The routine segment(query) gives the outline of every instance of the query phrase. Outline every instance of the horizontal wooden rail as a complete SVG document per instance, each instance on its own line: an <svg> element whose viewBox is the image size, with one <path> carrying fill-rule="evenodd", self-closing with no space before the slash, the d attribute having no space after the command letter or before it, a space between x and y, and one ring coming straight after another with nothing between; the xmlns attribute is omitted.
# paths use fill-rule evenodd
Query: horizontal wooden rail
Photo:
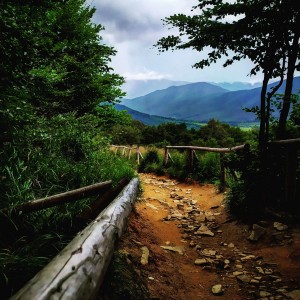
<svg viewBox="0 0 300 300"><path fill-rule="evenodd" d="M165 167L168 163L169 157L171 160L170 152L169 154L169 149L188 150L188 172L191 173L193 172L194 158L196 158L199 162L199 159L196 154L196 150L211 152L219 153L220 155L220 168L221 166L220 175L220 189L221 191L225 190L226 182L226 173L224 161L224 154L240 150L246 150L250 148L250 144L243 144L245 145L234 146L236 147L224 148L200 147L196 146L165 146L164 161L164 162Z"/></svg>
<svg viewBox="0 0 300 300"><path fill-rule="evenodd" d="M96 218L99 213L109 205L112 201L123 189L129 182L128 178L124 178L118 182L117 186L108 190L103 194L96 198L94 202L93 202L75 218L78 220L76 221L81 220L87 224L87 221L90 221Z"/></svg>
<svg viewBox="0 0 300 300"><path fill-rule="evenodd" d="M106 181L104 182L98 183L84 187L74 190L43 198L26 202L23 204L17 206L13 209L13 213L19 214L20 212L25 213L37 211L55 206L57 205L75 201L83 198L93 196L106 191L112 187L112 181ZM4 212L4 210L1 211Z"/></svg>
<svg viewBox="0 0 300 300"><path fill-rule="evenodd" d="M136 150L136 159L138 164L140 164L140 159L143 159L143 155L142 154L139 150L139 146L135 147L131 147L120 145L111 145L112 148L115 148L115 154L119 153L118 152L118 149L122 149L122 156L127 157L129 159L130 159L132 154L132 150ZM128 153L125 152L128 150Z"/></svg>
<svg viewBox="0 0 300 300"><path fill-rule="evenodd" d="M248 144L243 144L245 145L241 145L229 148L217 148L207 147L189 146L167 146L164 148L171 149L180 149L195 150L199 150L211 152L224 153L229 153L235 151L244 149L247 145Z"/></svg>
<svg viewBox="0 0 300 300"><path fill-rule="evenodd" d="M137 147L132 147L117 145L111 145L111 147L119 148L132 149L130 150L137 149L139 148Z"/></svg>
<svg viewBox="0 0 300 300"><path fill-rule="evenodd" d="M296 138L298 139L294 139L278 140L270 141L269 144L283 145L292 144L300 144L300 138Z"/></svg>
<svg viewBox="0 0 300 300"><path fill-rule="evenodd" d="M106 209L101 212L96 219L92 222L67 245L53 260L10 299L13 300L48 300L52 299L77 300L90 300L96 298L112 256L116 241L121 235L124 230L126 222L131 211L137 195L139 182L137 178L133 178L130 182Z"/></svg>

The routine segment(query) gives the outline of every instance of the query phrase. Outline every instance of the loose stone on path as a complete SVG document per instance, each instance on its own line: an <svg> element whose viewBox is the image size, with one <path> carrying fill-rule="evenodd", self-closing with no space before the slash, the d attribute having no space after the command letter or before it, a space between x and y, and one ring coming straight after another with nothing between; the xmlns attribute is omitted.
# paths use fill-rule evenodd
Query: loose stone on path
<svg viewBox="0 0 300 300"><path fill-rule="evenodd" d="M148 264L149 256L149 249L145 246L141 248L142 252L141 263L142 265L146 265Z"/></svg>
<svg viewBox="0 0 300 300"><path fill-rule="evenodd" d="M220 284L216 284L218 285L214 285L211 290L213 294L218 296L219 295L223 295L224 291L222 285Z"/></svg>
<svg viewBox="0 0 300 300"><path fill-rule="evenodd" d="M184 249L184 247L182 246L159 246L165 250L169 250L170 251L180 253L178 254L183 255Z"/></svg>
<svg viewBox="0 0 300 300"><path fill-rule="evenodd" d="M265 228L262 227L256 224L253 224L253 228L251 233L249 237L247 238L250 240L255 242L259 240L265 233L266 232Z"/></svg>

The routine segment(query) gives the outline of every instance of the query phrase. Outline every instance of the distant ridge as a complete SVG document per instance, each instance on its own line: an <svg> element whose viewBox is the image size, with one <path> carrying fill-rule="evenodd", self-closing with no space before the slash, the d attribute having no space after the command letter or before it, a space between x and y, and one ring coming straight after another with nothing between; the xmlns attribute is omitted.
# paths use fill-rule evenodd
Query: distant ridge
<svg viewBox="0 0 300 300"><path fill-rule="evenodd" d="M164 117L189 120L193 120L201 122L214 118L224 122L250 122L255 121L256 117L254 114L243 112L242 107L252 107L260 104L260 87L247 90L229 91L216 85L204 82L200 82L179 86L173 86L166 89L153 92L144 96L131 99L123 99L121 103L132 109L152 115L162 116ZM300 89L300 77L294 77L293 93ZM285 80L278 92L283 94L285 86ZM276 86L276 82L269 85L269 88Z"/></svg>
<svg viewBox="0 0 300 300"><path fill-rule="evenodd" d="M176 86L188 84L190 82L182 81L175 81L164 79L155 79L151 80L126 80L126 81L122 88L127 93L126 98L134 98L138 97L143 96L157 90L165 89L171 86Z"/></svg>
<svg viewBox="0 0 300 300"><path fill-rule="evenodd" d="M146 125L155 126L165 123L184 123L186 124L188 128L196 128L196 129L201 127L201 124L198 122L187 120L182 120L157 116L139 112L135 110L129 108L123 105L119 104L114 104L115 108L119 111L127 111L128 114L131 115L134 120L138 120Z"/></svg>
<svg viewBox="0 0 300 300"><path fill-rule="evenodd" d="M181 119L185 119L190 113L194 111L193 105L198 102L198 100L202 98L208 99L214 96L221 95L229 91L220 87L204 82L200 82L179 86L173 86L163 90L156 91L144 96L132 99L123 99L121 103L135 110L153 115L157 115L172 118Z"/></svg>
<svg viewBox="0 0 300 300"><path fill-rule="evenodd" d="M261 87L262 84L259 82L254 83L240 82L218 82L216 83L212 82L210 83L226 89L230 91L233 91L253 89L259 87Z"/></svg>

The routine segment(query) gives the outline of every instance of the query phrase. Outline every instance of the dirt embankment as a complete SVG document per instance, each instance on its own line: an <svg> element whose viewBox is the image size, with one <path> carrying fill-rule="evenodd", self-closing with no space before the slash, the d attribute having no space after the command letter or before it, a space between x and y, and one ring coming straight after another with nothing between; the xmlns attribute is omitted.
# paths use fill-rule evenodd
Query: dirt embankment
<svg viewBox="0 0 300 300"><path fill-rule="evenodd" d="M130 217L128 231L121 240L118 251L126 255L128 263L139 279L133 279L137 283L140 278L149 291L148 299L180 299L185 300L221 298L225 300L240 299L300 299L300 228L274 224L274 220L263 220L254 226L255 233L251 224L243 224L229 218L222 203L224 195L217 192L213 185L206 185L178 183L165 177L159 177L147 174L140 174L143 190L142 199L136 206L135 212ZM120 296L121 291L118 299L142 299L142 295L134 297L129 290L127 295ZM252 232L252 239L259 239L253 242L248 239Z"/></svg>

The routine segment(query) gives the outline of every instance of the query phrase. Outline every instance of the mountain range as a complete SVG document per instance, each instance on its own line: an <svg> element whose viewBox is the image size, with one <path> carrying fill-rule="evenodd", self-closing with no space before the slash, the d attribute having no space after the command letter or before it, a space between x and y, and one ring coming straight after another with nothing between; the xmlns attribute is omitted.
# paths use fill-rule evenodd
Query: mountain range
<svg viewBox="0 0 300 300"><path fill-rule="evenodd" d="M188 84L190 82L182 81L175 81L164 79L153 79L151 80L126 80L125 84L122 87L123 91L126 92L126 97L131 99L132 98L143 96L157 90L165 89L171 86L176 86Z"/></svg>
<svg viewBox="0 0 300 300"><path fill-rule="evenodd" d="M153 115L151 115L134 110L130 109L130 108L120 104L115 104L115 108L120 111L127 111L128 114L131 115L134 120L138 120L146 125L155 126L165 123L184 123L186 124L188 128L193 128L198 129L204 124L194 121L177 119L164 117Z"/></svg>
<svg viewBox="0 0 300 300"><path fill-rule="evenodd" d="M218 119L223 122L251 122L256 120L255 114L247 113L242 110L243 106L248 108L259 105L261 88L246 89L234 91L230 91L214 84L203 82L197 82L175 86L171 86L165 89L155 91L143 96L138 97L131 99L123 99L121 104L126 106L133 110L148 114L170 118L189 120L192 121L205 122L212 118ZM300 89L300 77L294 77L293 93ZM284 93L285 81L278 91L278 93ZM269 88L276 86L276 82L269 84Z"/></svg>
<svg viewBox="0 0 300 300"><path fill-rule="evenodd" d="M148 80L127 80L122 87L123 91L126 92L126 98L130 99L146 95L152 92L159 90L165 89L172 86L179 86L189 84L193 82L181 81L174 81L166 79L150 79ZM243 82L209 82L209 83L223 88L229 91L233 91L247 89L251 89L262 86L260 82L253 83Z"/></svg>

